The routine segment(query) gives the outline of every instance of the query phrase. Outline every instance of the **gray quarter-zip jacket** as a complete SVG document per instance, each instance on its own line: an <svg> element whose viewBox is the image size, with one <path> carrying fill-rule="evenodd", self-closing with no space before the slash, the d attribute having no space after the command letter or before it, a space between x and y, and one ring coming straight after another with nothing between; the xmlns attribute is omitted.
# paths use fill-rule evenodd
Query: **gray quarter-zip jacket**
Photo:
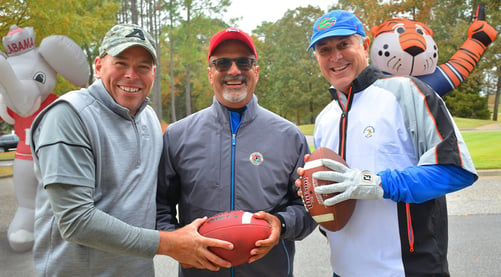
<svg viewBox="0 0 501 277"><path fill-rule="evenodd" d="M299 129L292 123L258 105L256 96L252 97L243 113L238 130L233 133L230 124L230 111L214 99L212 106L187 117L169 126L164 135L164 146L159 168L159 185L157 191L157 229L170 230L191 223L194 219L230 210L240 210L255 212L262 210L281 217L286 226L279 243L263 258L251 264L244 264L231 269L222 269L216 272L194 269L181 269L180 276L250 276L293 276L294 240L303 239L315 229L316 224L304 208L301 198L297 195L294 183L298 176L295 169L304 165L304 156L309 150L305 137ZM179 203L179 223L176 217L176 207Z"/></svg>
<svg viewBox="0 0 501 277"><path fill-rule="evenodd" d="M146 99L135 116L131 116L127 109L117 104L105 89L100 79L96 80L89 88L67 93L38 115L33 123L31 142L36 175L39 181L36 200L34 260L38 276L154 276L153 258L158 248L160 236L155 228L155 203L157 176L156 172L162 147L162 136L160 123ZM60 187L55 195L55 185ZM50 194L54 199L50 201Z"/></svg>

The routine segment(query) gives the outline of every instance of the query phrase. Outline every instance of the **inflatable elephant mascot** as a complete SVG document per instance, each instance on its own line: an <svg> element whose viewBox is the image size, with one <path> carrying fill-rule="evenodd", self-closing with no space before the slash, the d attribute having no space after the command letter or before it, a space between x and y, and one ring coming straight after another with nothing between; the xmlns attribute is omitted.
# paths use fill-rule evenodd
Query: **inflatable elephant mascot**
<svg viewBox="0 0 501 277"><path fill-rule="evenodd" d="M15 215L8 228L8 242L13 250L19 252L31 250L34 239L34 212L37 181L34 174L33 163L28 139L32 122L39 112L58 97L52 92L56 84L58 73L75 85L82 87L87 83L90 73L85 54L77 44L66 36L55 35L44 38L38 48L35 47L35 40L33 27L20 28L14 25L3 39L3 45L6 52L0 56L0 117L9 124L13 124L15 132L20 139L16 150L13 168L13 183L18 205Z"/></svg>
<svg viewBox="0 0 501 277"><path fill-rule="evenodd" d="M489 45L496 37L497 33L495 29L485 21L485 16L483 6L478 6L474 22L469 26L466 40L457 52L445 63L437 67L438 55L438 48L433 38L432 30L420 22L400 18L388 19L380 25L370 28L374 39L370 49L371 62L380 69L385 72L396 75L407 75L414 76L429 84L439 95L443 96L458 86L470 74Z"/></svg>

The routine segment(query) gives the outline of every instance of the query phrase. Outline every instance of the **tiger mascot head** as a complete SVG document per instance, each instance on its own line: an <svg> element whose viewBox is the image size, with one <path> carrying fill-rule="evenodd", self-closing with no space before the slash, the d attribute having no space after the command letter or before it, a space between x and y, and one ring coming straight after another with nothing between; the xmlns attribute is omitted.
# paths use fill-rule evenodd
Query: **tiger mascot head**
<svg viewBox="0 0 501 277"><path fill-rule="evenodd" d="M374 38L370 50L371 62L380 69L385 72L396 75L406 75L415 76L429 85L441 96L446 94L461 84L473 70L488 47L495 39L497 35L495 28L486 22L484 5L478 5L474 20L468 28L466 39L454 54L444 63L437 66L438 56L438 48L433 38L433 31L421 22L400 18L395 18L384 21L381 25L372 27L371 32Z"/></svg>
<svg viewBox="0 0 501 277"><path fill-rule="evenodd" d="M371 28L371 33L374 39L370 52L371 62L381 70L392 74L418 76L433 73L437 65L438 57L438 48L433 38L433 31L422 23L402 18L393 18L385 21L380 25Z"/></svg>

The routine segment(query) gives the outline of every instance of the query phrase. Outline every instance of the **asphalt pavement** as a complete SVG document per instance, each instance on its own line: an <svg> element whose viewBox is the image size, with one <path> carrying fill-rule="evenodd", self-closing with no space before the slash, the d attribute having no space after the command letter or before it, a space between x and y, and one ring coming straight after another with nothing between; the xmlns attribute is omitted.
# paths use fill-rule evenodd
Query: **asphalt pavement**
<svg viewBox="0 0 501 277"><path fill-rule="evenodd" d="M501 268L501 170L492 170L490 171L481 171L479 180L472 186L463 190L447 195L449 212L449 260L451 276L498 276ZM26 277L35 276L31 252L17 253L9 248L7 240L7 229L16 209L16 204L12 182L12 178L0 178L0 277ZM303 277L332 276L328 260L329 252L326 240L316 229L312 234L302 241L297 242L297 249L294 268L295 277ZM166 256L155 256L156 277L170 277L177 276L177 262Z"/></svg>

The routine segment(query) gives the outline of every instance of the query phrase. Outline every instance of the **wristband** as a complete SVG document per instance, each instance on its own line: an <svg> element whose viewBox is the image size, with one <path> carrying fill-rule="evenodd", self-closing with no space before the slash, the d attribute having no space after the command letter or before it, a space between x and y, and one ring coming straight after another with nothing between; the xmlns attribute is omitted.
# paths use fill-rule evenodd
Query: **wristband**
<svg viewBox="0 0 501 277"><path fill-rule="evenodd" d="M274 215L278 218L281 224L281 235L283 235L286 231L286 224L284 218L279 214Z"/></svg>

